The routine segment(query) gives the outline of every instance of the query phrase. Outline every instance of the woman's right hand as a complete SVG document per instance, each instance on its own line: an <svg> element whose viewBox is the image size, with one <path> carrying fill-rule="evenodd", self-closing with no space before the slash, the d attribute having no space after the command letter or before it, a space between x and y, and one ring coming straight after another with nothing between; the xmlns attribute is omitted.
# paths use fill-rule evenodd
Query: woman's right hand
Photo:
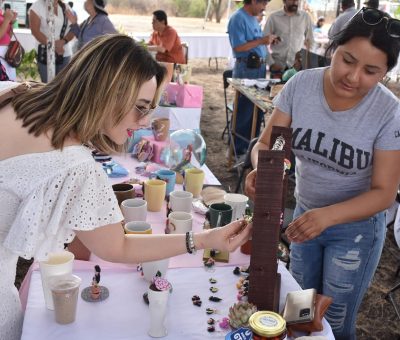
<svg viewBox="0 0 400 340"><path fill-rule="evenodd" d="M10 23L14 21L17 17L17 12L13 11L10 9L6 9L4 13L4 19L5 21L9 21Z"/></svg>
<svg viewBox="0 0 400 340"><path fill-rule="evenodd" d="M245 192L248 197L252 200L254 201L255 193L255 188L257 172L257 169L253 169L247 176L245 182Z"/></svg>

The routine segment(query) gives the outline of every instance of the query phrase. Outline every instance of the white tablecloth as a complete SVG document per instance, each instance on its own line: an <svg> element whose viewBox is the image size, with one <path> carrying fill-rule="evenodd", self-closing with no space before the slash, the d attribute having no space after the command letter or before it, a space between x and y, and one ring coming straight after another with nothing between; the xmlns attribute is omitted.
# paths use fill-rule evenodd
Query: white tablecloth
<svg viewBox="0 0 400 340"><path fill-rule="evenodd" d="M229 42L228 33L206 33L202 34L198 33L183 33L179 35L181 41L187 43L189 47L189 55L188 53L189 60L192 58L215 58L219 57L228 58L231 53L231 47ZM142 40L149 41L151 33L135 33L134 36L137 39Z"/></svg>
<svg viewBox="0 0 400 340"><path fill-rule="evenodd" d="M170 130L189 129L200 130L201 108L190 108L172 107L168 107L158 106L154 113L152 117L169 117L170 121Z"/></svg>
<svg viewBox="0 0 400 340"><path fill-rule="evenodd" d="M107 300L97 303L88 303L79 298L76 322L68 325L57 325L54 320L54 313L45 307L40 275L37 271L33 272L24 322L22 340L50 339L64 340L81 340L94 339L98 340L137 339L151 339L147 334L149 326L149 311L142 299L143 293L147 291L148 285L140 275L133 270L102 269L101 284L109 288L111 294ZM213 316L216 320L228 315L228 308L235 302L237 291L235 285L239 278L232 273L232 267L217 267L214 273L208 272L201 268L186 268L168 269L167 276L173 286L173 291L169 298L168 311L166 319L166 326L168 330L167 339L197 339L201 340L209 338L223 339L226 332L219 332L211 334L207 332L207 320L210 316L205 313L205 309L209 307L217 309L219 313ZM298 285L283 265L279 265L279 271L282 275L282 281L280 301L280 308L282 308L287 292L300 289ZM74 269L74 273L82 278L82 288L90 285L94 269L90 266L85 270ZM209 290L210 286L209 277L215 277L218 281L216 285L219 289L217 295L223 299L220 303L208 302L208 296L213 295ZM328 339L334 339L329 324L324 320L325 331L317 335L326 335ZM194 295L199 295L203 302L202 307L193 306L190 298Z"/></svg>
<svg viewBox="0 0 400 340"><path fill-rule="evenodd" d="M231 53L231 47L229 41L228 34L224 33L213 33L195 34L185 33L180 35L181 41L187 43L189 47L189 58L214 58L221 57L228 58ZM13 30L26 52L35 48L35 38L33 37L30 29L21 28ZM133 35L137 39L148 41L150 37L150 33L139 33Z"/></svg>

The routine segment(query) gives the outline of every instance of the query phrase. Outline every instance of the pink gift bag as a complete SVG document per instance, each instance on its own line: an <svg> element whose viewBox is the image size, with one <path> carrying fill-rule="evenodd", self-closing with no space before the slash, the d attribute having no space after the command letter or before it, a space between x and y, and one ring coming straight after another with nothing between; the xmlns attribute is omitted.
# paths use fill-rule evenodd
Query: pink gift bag
<svg viewBox="0 0 400 340"><path fill-rule="evenodd" d="M176 98L176 104L178 107L195 108L201 108L202 106L203 94L203 89L201 86L186 84L184 85L179 85L179 86Z"/></svg>

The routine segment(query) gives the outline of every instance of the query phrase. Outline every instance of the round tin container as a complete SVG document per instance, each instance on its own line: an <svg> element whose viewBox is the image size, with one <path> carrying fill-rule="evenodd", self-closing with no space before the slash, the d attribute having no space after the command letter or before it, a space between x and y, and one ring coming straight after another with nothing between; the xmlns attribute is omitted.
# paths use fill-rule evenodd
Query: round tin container
<svg viewBox="0 0 400 340"><path fill-rule="evenodd" d="M261 340L272 339L281 340L286 339L286 321L278 314L273 312L267 311L260 311L251 315L249 322L250 327L253 331L255 340Z"/></svg>

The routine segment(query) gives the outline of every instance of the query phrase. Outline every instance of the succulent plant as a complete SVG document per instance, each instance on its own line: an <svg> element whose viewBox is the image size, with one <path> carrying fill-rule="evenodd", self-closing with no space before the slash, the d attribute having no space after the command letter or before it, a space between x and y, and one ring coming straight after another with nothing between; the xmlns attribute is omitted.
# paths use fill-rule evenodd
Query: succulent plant
<svg viewBox="0 0 400 340"><path fill-rule="evenodd" d="M249 321L250 316L256 312L257 310L256 306L254 304L247 302L238 302L229 308L229 321L232 328L236 329L242 327L248 327L249 325L248 321Z"/></svg>

